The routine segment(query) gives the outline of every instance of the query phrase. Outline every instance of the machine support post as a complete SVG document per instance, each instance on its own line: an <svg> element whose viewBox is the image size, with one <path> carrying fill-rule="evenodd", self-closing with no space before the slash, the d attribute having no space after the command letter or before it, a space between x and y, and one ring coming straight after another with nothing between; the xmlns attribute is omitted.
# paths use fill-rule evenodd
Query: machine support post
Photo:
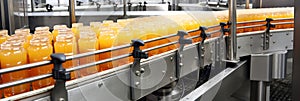
<svg viewBox="0 0 300 101"><path fill-rule="evenodd" d="M70 74L70 72L67 72L65 68L64 69L62 65L66 60L66 56L63 54L52 54L51 56L52 60L51 60L54 65L54 68L52 70L52 76L55 80L56 81L53 89L52 90L50 95L51 101L68 101L68 96L65 84L67 80L69 80L71 79Z"/></svg>
<svg viewBox="0 0 300 101"><path fill-rule="evenodd" d="M130 99L134 101L138 99L136 99L136 94L138 94L138 92L135 92L137 88L137 90L138 90L141 83L140 79L135 80L134 78L137 77L141 77L142 75L145 71L145 69L140 67L140 63L141 59L146 59L148 58L148 54L147 53L142 51L140 48L140 47L145 45L145 43L141 40L132 40L132 45L134 48L132 54L132 55L134 59L133 65L131 66L130 75Z"/></svg>
<svg viewBox="0 0 300 101"><path fill-rule="evenodd" d="M229 0L229 27L230 27L228 40L227 44L228 44L227 46L229 50L228 52L227 50L227 59L232 62L234 62L238 61L237 52L237 39L236 30L237 26L236 28L237 23L236 16L236 0Z"/></svg>
<svg viewBox="0 0 300 101"><path fill-rule="evenodd" d="M127 18L127 0L123 0L123 18Z"/></svg>
<svg viewBox="0 0 300 101"><path fill-rule="evenodd" d="M70 27L72 27L72 23L76 23L76 19L75 10L75 0L69 0L69 11L70 23Z"/></svg>

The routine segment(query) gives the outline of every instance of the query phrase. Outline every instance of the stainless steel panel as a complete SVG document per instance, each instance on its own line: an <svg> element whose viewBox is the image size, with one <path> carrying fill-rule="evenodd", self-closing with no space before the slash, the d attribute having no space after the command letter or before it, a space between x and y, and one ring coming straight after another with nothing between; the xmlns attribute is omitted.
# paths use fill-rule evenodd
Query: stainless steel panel
<svg viewBox="0 0 300 101"><path fill-rule="evenodd" d="M212 78L208 81L183 98L179 101L193 101L197 100L202 101L213 101L211 100L218 101L236 101L231 99L230 100L231 95L239 89L244 83L249 82L249 81L246 75L248 74L247 71L249 71L247 67L247 63L248 62L244 61L239 63L238 64L235 68L228 68L224 70L214 77Z"/></svg>
<svg viewBox="0 0 300 101"><path fill-rule="evenodd" d="M251 56L250 73L250 80L261 81L271 81L272 77L272 63L273 65L272 60L273 62L272 54L268 53L266 54L252 54Z"/></svg>
<svg viewBox="0 0 300 101"><path fill-rule="evenodd" d="M104 79L92 82L93 83L86 84L73 89L68 90L68 94L69 98L70 101L96 101L100 99L108 101L120 101L129 100L129 95L128 97L129 91L129 86L125 83L123 83L127 81L123 80L119 80L124 78L120 78L116 75L105 79ZM120 76L128 77L128 74L125 72L118 74Z"/></svg>
<svg viewBox="0 0 300 101"><path fill-rule="evenodd" d="M190 73L199 69L200 68L198 64L199 64L199 58L198 51L196 45L193 45L193 46L185 48L183 52L182 63L183 61L183 66L181 68L180 77L182 77Z"/></svg>
<svg viewBox="0 0 300 101"><path fill-rule="evenodd" d="M287 64L287 59L286 54L287 56L287 51L279 51L281 52L277 52L273 54L273 59L272 74L272 78L275 79L281 79L285 78L286 74Z"/></svg>
<svg viewBox="0 0 300 101"><path fill-rule="evenodd" d="M165 56L158 56L162 58L154 57L152 57L152 58L148 60L151 60L144 63L140 66L144 68L145 68L145 72L139 77L137 76L133 78L136 82L135 84L137 85L133 85L131 86L135 88L134 90L135 96L136 98L133 99L140 99L140 98L145 96L160 88L165 86L170 83L176 80L176 76L175 75L176 71L175 59L175 55L176 54L172 53ZM189 57L187 56L183 56L187 58Z"/></svg>

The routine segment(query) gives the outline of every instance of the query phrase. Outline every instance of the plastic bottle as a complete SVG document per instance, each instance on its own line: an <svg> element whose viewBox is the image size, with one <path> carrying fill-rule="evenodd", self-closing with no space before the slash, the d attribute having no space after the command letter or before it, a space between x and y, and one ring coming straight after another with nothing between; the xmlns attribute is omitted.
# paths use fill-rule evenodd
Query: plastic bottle
<svg viewBox="0 0 300 101"><path fill-rule="evenodd" d="M79 36L80 30L79 32L79 27L82 27L83 25L83 23L74 23L73 22L72 27L71 29L76 38L76 42L79 38Z"/></svg>
<svg viewBox="0 0 300 101"><path fill-rule="evenodd" d="M83 53L90 52L98 50L99 45L98 44L97 37L96 39L96 34L92 31L80 31L80 39L78 41L79 53ZM76 72L76 75L79 75L80 77L95 73L99 71L99 67L97 64L96 66L92 66L84 69L82 69ZM91 56L85 57L84 58L80 58L80 65L86 64L88 63L92 63L99 60L99 59L100 58L95 55Z"/></svg>
<svg viewBox="0 0 300 101"><path fill-rule="evenodd" d="M68 27L65 25L56 25L52 28L54 29L52 32L53 38L53 42L56 42L56 36L58 35L58 31L61 30L65 29Z"/></svg>
<svg viewBox="0 0 300 101"><path fill-rule="evenodd" d="M72 32L68 32L67 30L61 30L60 29L59 34L56 38L56 42L54 44L55 53L63 53L67 56L71 56L77 54L77 46L76 39ZM72 59L74 60L65 61L67 62L63 63L63 67L66 68L71 68L79 65L79 60L77 59ZM78 77L76 74L75 76L75 72L71 72L71 79L74 79Z"/></svg>
<svg viewBox="0 0 300 101"><path fill-rule="evenodd" d="M53 48L51 44L49 43L49 39L46 37L41 37L39 38L34 38L30 41L30 45L27 50L28 50L28 53L29 63L33 63L43 61L49 60L51 59L50 56L53 52ZM46 66L35 67L37 68L32 68L31 71L30 75L32 76L36 76L44 74L51 73L53 68L53 65L44 65ZM32 82L32 86L33 90L34 90L48 86L52 85L54 82L52 78L46 78L44 79Z"/></svg>
<svg viewBox="0 0 300 101"><path fill-rule="evenodd" d="M17 41L9 41L11 42L6 42L2 44L1 45L0 57L1 61L1 69L8 68L15 66L23 65L27 63L27 54L26 50L22 47L21 43ZM2 74L2 82L5 83L24 79L28 77L29 77L29 75L28 70L20 70L14 72ZM14 96L15 95L26 92L30 90L30 83L26 83L24 84L23 84L7 88L3 89L4 95L6 97Z"/></svg>
<svg viewBox="0 0 300 101"><path fill-rule="evenodd" d="M34 33L33 38L38 37L47 37L50 44L52 45L53 37L52 33L49 31L49 27L45 26L43 27L36 27L35 30L35 35Z"/></svg>

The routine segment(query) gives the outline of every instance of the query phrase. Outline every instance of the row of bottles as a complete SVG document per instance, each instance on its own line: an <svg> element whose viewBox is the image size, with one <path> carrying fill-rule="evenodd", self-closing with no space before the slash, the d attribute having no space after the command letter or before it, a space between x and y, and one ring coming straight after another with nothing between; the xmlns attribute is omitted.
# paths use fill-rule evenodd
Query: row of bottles
<svg viewBox="0 0 300 101"><path fill-rule="evenodd" d="M237 22L245 22L259 20L264 20L267 18L279 19L280 18L293 18L294 16L294 8L263 8L261 9L243 9L237 10ZM229 17L228 15L228 11L216 11L218 12L214 12L217 17L218 22L227 22ZM244 28L237 29L237 33L249 32L254 31L260 31L265 30L266 27L264 26L260 26L262 27ZM267 24L264 22L253 22L251 23L237 24L237 27L249 26L254 25L258 25ZM283 25L277 25L275 29L292 28L294 27L293 24L287 24ZM272 21L272 23L281 22L293 22L293 20L283 20L279 21Z"/></svg>
<svg viewBox="0 0 300 101"><path fill-rule="evenodd" d="M219 24L219 22L227 22L229 16L223 11L219 11L217 12L190 12L192 13L186 12L178 14L126 19L120 19L115 22L111 20L106 20L102 22L90 22L90 26L85 26L81 23L76 23L72 24L72 28L69 28L65 25L55 25L52 32L49 31L50 27L36 27L34 34L30 34L29 29L20 29L16 30L14 35L9 36L6 30L0 31L0 57L1 69L16 66L48 60L50 60L50 55L53 53L63 53L68 56L101 50L127 44L130 44L132 39L138 39L147 40L172 34L174 34L179 30L191 30L198 29L199 26L211 26ZM263 9L263 11L258 9L244 10L238 10L238 22L256 20L262 20L268 17L281 18L287 18L292 17L290 8L282 8L275 11L272 9ZM96 61L102 60L121 55L131 53L132 47L118 50L67 61L63 65L63 67L68 68L95 62ZM51 73L53 65L47 65L45 66L37 67L29 70L25 70L3 74L2 73L0 82L5 83L19 80L30 77L48 73ZM75 79L106 70L115 67L126 64L133 61L133 57L130 57L105 63L76 71L71 73L71 79ZM30 91L30 89L35 90L52 85L55 81L51 78L47 78L41 80L0 90L0 98L3 90L4 97L7 97ZM147 43L141 49L149 48L178 40L178 37L172 37ZM150 51L149 56L155 55L175 49L179 46L175 44L158 49ZM198 31L189 34L188 36L200 35L199 31ZM254 28L241 31L240 32L254 31ZM197 38L192 41L196 42L200 41L200 38ZM212 29L217 31L218 28ZM240 26L246 26L246 24Z"/></svg>

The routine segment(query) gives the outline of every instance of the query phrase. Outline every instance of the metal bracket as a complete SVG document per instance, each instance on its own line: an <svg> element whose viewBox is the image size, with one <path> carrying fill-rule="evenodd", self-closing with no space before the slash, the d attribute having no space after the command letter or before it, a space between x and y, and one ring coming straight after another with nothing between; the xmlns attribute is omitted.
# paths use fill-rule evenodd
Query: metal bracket
<svg viewBox="0 0 300 101"><path fill-rule="evenodd" d="M177 57L176 55L177 59L177 62L176 75L177 78L180 78L180 74L181 68L183 65L182 59L183 55L182 53L185 45L188 44L192 44L192 39L185 39L184 36L187 35L188 35L188 33L184 31L178 31L177 36L179 36L179 40L178 41L180 45L180 46L177 52Z"/></svg>
<svg viewBox="0 0 300 101"><path fill-rule="evenodd" d="M67 72L65 68L64 69L62 65L66 60L66 56L63 54L52 54L51 56L52 60L51 60L54 65L54 69L53 67L52 72L53 77L55 80L56 81L54 87L51 92L51 101L68 101L68 96L65 84L67 80L69 80L71 79L70 74L70 72Z"/></svg>
<svg viewBox="0 0 300 101"><path fill-rule="evenodd" d="M229 32L229 28L226 28L224 27L230 24L228 23L221 22L220 24L222 33L222 36L226 34L225 33Z"/></svg>
<svg viewBox="0 0 300 101"><path fill-rule="evenodd" d="M205 51L204 42L208 36L207 37L206 31L208 28L200 26L199 29L201 31L200 36L202 39L201 43L198 44L199 46L198 45L199 49L199 54L200 56L198 57L201 57L199 65L201 66L199 66L201 70L203 67L204 69L204 57Z"/></svg>
<svg viewBox="0 0 300 101"><path fill-rule="evenodd" d="M141 76L145 71L145 69L140 67L140 63L141 59L145 59L148 58L148 54L147 53L142 51L140 48L140 46L144 46L145 45L143 41L141 40L132 40L132 45L134 48L132 54L132 55L134 59L133 65L131 66L130 77L130 81L131 89L130 87L131 100L137 100L135 96L136 96L134 91L135 87L136 87L140 84L140 80L136 81L133 78L137 76L137 77L141 77Z"/></svg>
<svg viewBox="0 0 300 101"><path fill-rule="evenodd" d="M269 46L271 34L270 32L271 28L275 28L275 25L274 24L270 24L272 23L270 22L274 20L271 18L266 18L266 23L267 21L266 25L266 29L265 32L262 37L263 37L263 49L265 50L269 49Z"/></svg>

